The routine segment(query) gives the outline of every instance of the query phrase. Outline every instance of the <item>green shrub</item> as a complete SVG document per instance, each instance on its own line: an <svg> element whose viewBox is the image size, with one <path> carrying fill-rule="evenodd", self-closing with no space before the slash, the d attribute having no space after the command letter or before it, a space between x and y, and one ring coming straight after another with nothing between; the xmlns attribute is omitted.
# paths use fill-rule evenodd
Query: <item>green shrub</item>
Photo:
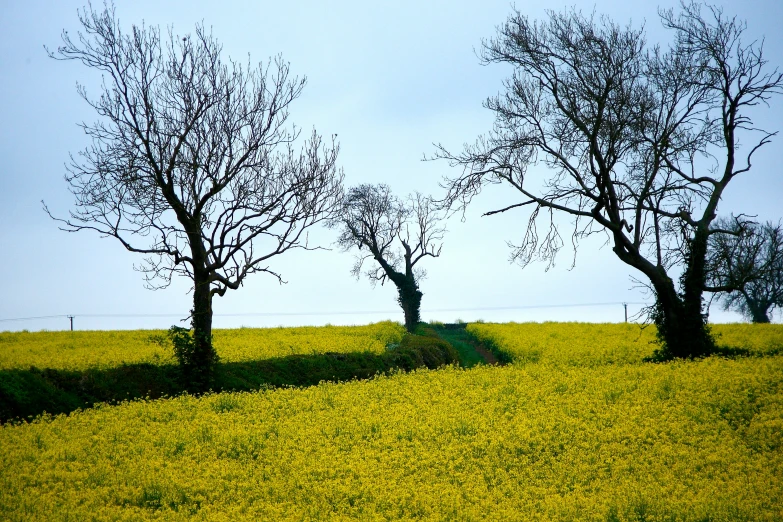
<svg viewBox="0 0 783 522"><path fill-rule="evenodd" d="M439 338L439 337L433 325L426 324L421 322L416 328L414 333L414 337L417 336L421 336L431 338Z"/></svg>
<svg viewBox="0 0 783 522"><path fill-rule="evenodd" d="M455 349L447 342L439 338L432 328L423 328L424 333L419 335L408 335L404 336L397 351L400 353L409 353L411 360L416 365L405 369L411 369L422 366L432 369L459 362L459 356Z"/></svg>
<svg viewBox="0 0 783 522"><path fill-rule="evenodd" d="M182 373L183 383L189 391L198 392L206 391L213 383L215 367L220 360L212 344L212 336L206 336L204 342L200 343L192 330L174 325L168 331L168 335L173 345L174 354L179 364Z"/></svg>

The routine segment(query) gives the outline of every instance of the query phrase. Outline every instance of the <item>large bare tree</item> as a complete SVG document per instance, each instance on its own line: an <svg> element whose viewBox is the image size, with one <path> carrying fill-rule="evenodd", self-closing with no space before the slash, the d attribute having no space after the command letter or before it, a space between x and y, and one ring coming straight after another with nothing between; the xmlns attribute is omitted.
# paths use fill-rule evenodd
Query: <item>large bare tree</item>
<svg viewBox="0 0 783 522"><path fill-rule="evenodd" d="M731 234L715 234L710 237L707 255L707 290L715 292L724 309L736 311L755 323L769 323L771 314L774 309L783 306L783 225L770 222L760 224L748 221L739 215L731 218L718 218L713 226L734 232Z"/></svg>
<svg viewBox="0 0 783 522"><path fill-rule="evenodd" d="M464 169L461 175L446 180L448 205L459 210L488 184L505 184L520 195L519 202L487 214L529 208L526 234L512 254L523 265L538 257L551 260L564 243L554 215L571 215L573 244L595 232L605 233L617 258L643 273L656 298L654 317L662 343L660 358L700 356L714 348L703 307L705 253L709 235L729 232L712 226L720 200L731 181L749 171L753 154L776 134L755 128L748 111L781 92L783 78L777 70L769 70L760 41L743 42L745 24L724 14L719 8L684 2L679 12L660 11L661 20L674 38L667 50L646 45L643 30L615 24L606 17L585 16L578 11L550 12L548 20L534 23L517 11L498 30L497 38L482 42L482 62L511 64L514 71L501 94L488 99L484 105L496 114L494 129L455 155L440 145L436 156Z"/></svg>
<svg viewBox="0 0 783 522"><path fill-rule="evenodd" d="M167 286L175 273L193 280L193 347L189 361L196 387L206 385L216 358L212 343L212 297L240 287L247 276L261 271L281 279L268 263L271 258L294 248L308 248L306 229L332 216L342 196L342 174L335 165L339 148L334 139L326 145L315 131L298 150L294 146L301 131L288 123L289 106L301 93L306 81L289 75L289 65L279 57L269 64L253 66L221 58L221 46L204 26L197 26L194 35L161 34L159 27L133 26L127 33L122 30L113 5L96 12L91 6L78 12L82 28L76 39L64 31L61 46L49 55L60 60L75 60L103 74L102 93L90 98L84 85L77 90L99 115L97 123L80 125L93 143L71 160L66 178L76 206L67 219L57 219L67 231L89 230L118 239L127 250L146 255L142 268L151 287Z"/></svg>
<svg viewBox="0 0 783 522"><path fill-rule="evenodd" d="M426 257L440 257L445 229L442 224L443 216L435 207L430 198L417 193L403 200L392 194L390 188L384 184L365 184L351 188L346 194L340 214L331 224L340 230L337 243L347 252L356 246L359 250L352 272L358 279L361 275L365 262L369 260L373 266L363 272L372 283L390 281L397 287L399 304L403 310L406 329L412 333L420 320L420 305L423 294L419 288L419 283L426 273L417 264Z"/></svg>

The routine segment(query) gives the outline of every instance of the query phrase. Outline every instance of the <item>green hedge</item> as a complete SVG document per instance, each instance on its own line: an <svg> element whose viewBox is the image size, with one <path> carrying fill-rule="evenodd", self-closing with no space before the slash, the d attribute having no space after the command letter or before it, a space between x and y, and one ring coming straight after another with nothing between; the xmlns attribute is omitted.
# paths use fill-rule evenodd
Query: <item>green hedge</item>
<svg viewBox="0 0 783 522"><path fill-rule="evenodd" d="M52 414L68 413L80 408L87 408L98 402L114 402L145 397L154 398L177 395L184 392L177 365L132 364L109 369L91 369L83 371L74 371L31 368L27 370L0 370L0 423L15 419L27 419L45 412ZM315 385L322 381L346 381L354 379L363 379L397 370L407 371L424 367L432 369L459 362L458 354L450 344L425 332L423 335L405 335L398 346L394 346L381 355L369 352L359 353L331 353L308 355L299 355L237 363L218 363L216 370L214 391L251 391L270 387Z"/></svg>
<svg viewBox="0 0 783 522"><path fill-rule="evenodd" d="M447 342L441 339L432 330L432 335L427 334L419 335L409 335L404 336L398 348L391 351L392 355L397 357L396 361L398 366L407 370L425 366L432 369L445 365L459 363L459 356L456 350ZM411 362L404 364L401 362L401 358L409 358Z"/></svg>

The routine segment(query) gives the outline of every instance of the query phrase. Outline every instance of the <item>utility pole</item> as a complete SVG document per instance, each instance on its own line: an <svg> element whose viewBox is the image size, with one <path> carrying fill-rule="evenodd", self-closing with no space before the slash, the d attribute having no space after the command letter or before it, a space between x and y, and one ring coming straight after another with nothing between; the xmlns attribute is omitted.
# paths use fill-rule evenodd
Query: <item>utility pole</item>
<svg viewBox="0 0 783 522"><path fill-rule="evenodd" d="M75 316L71 315L66 316L69 318L70 322L70 330L73 331L74 329L73 325L73 321Z"/></svg>
<svg viewBox="0 0 783 522"><path fill-rule="evenodd" d="M627 308L628 304L627 303L623 303L625 315L625 323L629 322L628 321L628 315Z"/></svg>

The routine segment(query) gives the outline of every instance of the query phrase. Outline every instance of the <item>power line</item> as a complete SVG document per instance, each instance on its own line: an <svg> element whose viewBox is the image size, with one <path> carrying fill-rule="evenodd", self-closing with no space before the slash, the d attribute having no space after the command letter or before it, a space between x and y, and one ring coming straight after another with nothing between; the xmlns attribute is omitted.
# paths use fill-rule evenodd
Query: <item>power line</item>
<svg viewBox="0 0 783 522"><path fill-rule="evenodd" d="M442 309L422 310L422 312L447 312L470 311L483 311L506 310L536 309L555 308L583 307L606 306L611 306L628 304L639 305L646 305L650 303L636 302L604 302L600 303L586 303L564 304L537 305L515 306L492 307L470 308Z"/></svg>
<svg viewBox="0 0 783 522"><path fill-rule="evenodd" d="M638 302L617 302L578 303L534 305L463 308L423 309L421 313L458 312L519 310L584 307L630 305L646 305L650 303ZM236 313L220 313L212 315L216 317L266 317L289 316L311 316L315 315L326 316L349 315L395 314L400 312L399 308L392 310L364 310L342 311L315 311L293 312L258 312ZM83 318L149 318L180 317L184 314L170 314L133 313L121 314L64 314L44 316L13 318L0 319L1 322L35 320L39 319L68 318L78 317Z"/></svg>
<svg viewBox="0 0 783 522"><path fill-rule="evenodd" d="M157 317L180 317L184 314L143 314L74 314L79 317L96 318L118 318L125 317L134 318Z"/></svg>
<svg viewBox="0 0 783 522"><path fill-rule="evenodd" d="M14 321L18 321L33 320L40 319L63 318L69 316L63 314L59 315L42 316L32 317L12 318L0 319L0 322Z"/></svg>

